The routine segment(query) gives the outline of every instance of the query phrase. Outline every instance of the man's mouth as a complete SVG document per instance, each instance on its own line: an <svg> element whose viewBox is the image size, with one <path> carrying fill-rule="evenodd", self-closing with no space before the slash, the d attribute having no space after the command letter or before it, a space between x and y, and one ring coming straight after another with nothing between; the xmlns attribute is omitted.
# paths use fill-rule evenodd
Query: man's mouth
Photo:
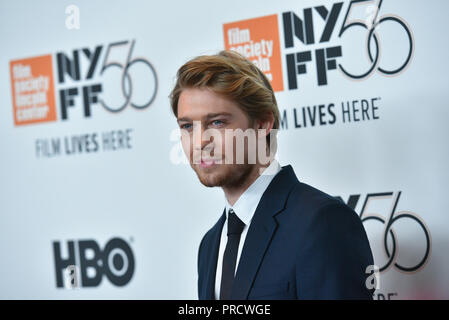
<svg viewBox="0 0 449 320"><path fill-rule="evenodd" d="M215 165L215 160L211 159L201 159L200 166L203 168L207 168L211 167Z"/></svg>

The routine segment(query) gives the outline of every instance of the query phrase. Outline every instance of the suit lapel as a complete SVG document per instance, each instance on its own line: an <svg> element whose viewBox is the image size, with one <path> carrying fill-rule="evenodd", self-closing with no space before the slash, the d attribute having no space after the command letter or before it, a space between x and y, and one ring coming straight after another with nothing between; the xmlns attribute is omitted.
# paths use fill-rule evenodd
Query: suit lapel
<svg viewBox="0 0 449 320"><path fill-rule="evenodd" d="M277 228L277 223L274 216L283 210L290 191L298 180L291 166L287 165L282 167L282 169L273 179L261 198L251 222L241 255L232 290L231 299L242 300L247 299L249 293L262 260L266 251Z"/></svg>
<svg viewBox="0 0 449 320"><path fill-rule="evenodd" d="M221 234L224 223L226 219L225 209L222 215L212 229L212 235L210 245L211 246L208 253L208 263L206 279L205 286L205 295L204 299L209 300L215 300L215 285L216 271L219 249Z"/></svg>

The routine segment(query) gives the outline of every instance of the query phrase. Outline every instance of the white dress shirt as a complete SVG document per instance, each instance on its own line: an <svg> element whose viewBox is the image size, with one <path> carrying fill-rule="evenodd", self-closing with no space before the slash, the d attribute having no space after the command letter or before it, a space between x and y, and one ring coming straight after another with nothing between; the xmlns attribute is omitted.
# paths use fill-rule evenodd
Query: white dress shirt
<svg viewBox="0 0 449 320"><path fill-rule="evenodd" d="M232 207L225 197L226 213L226 219L223 226L221 235L216 273L215 286L215 299L219 300L222 272L223 256L227 242L227 221L229 209L232 208L235 213L238 217L245 225L245 226L241 234L237 256L235 273L236 272L241 253L249 227L250 223L258 205L263 194L274 177L281 169L279 162L275 158L270 164L262 173L245 191L238 199Z"/></svg>

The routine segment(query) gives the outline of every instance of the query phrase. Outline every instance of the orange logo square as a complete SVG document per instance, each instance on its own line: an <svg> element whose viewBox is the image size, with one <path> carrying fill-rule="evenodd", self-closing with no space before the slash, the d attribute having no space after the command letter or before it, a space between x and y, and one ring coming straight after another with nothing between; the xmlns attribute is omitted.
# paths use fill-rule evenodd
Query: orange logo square
<svg viewBox="0 0 449 320"><path fill-rule="evenodd" d="M10 70L12 94L14 119L14 122L16 126L34 123L56 121L56 110L54 92L54 86L52 60L51 54L42 56L12 61L10 63Z"/></svg>
<svg viewBox="0 0 449 320"><path fill-rule="evenodd" d="M272 15L229 23L223 25L225 44L225 50L234 50L242 54L256 65L267 77L271 82L274 91L283 91L282 63L281 63L280 46L278 24L278 19L276 14Z"/></svg>

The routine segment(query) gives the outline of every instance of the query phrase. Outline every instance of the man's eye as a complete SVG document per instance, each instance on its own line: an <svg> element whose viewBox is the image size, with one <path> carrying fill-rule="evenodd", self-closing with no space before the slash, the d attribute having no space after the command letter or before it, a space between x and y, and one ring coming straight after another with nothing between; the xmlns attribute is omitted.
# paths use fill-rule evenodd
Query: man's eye
<svg viewBox="0 0 449 320"><path fill-rule="evenodd" d="M186 129L186 130L190 129L192 125L190 124L183 124L182 126L181 124L181 129Z"/></svg>
<svg viewBox="0 0 449 320"><path fill-rule="evenodd" d="M220 120L213 120L211 123L216 126L220 126L220 125L224 124L224 122Z"/></svg>

